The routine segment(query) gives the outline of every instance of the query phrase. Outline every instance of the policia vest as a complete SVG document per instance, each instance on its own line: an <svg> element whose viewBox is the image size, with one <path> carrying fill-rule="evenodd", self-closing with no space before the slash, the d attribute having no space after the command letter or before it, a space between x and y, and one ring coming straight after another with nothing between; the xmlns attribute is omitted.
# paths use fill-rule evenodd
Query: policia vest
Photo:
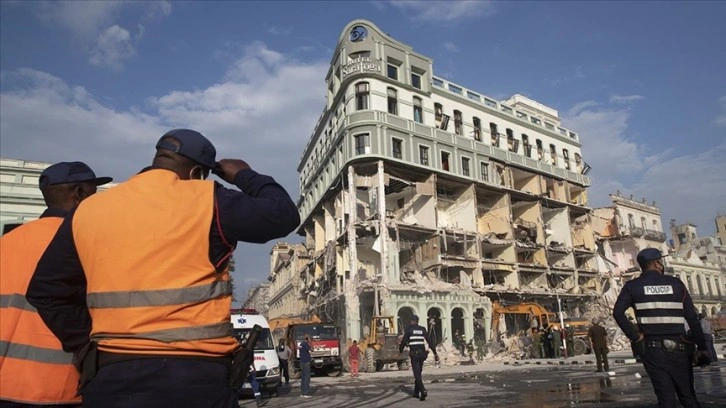
<svg viewBox="0 0 726 408"><path fill-rule="evenodd" d="M98 349L105 352L162 355L195 355L216 357L230 355L237 346L229 318L232 290L228 271L218 272L209 259L209 235L214 213L214 182L198 180L181 180L172 171L153 169L134 176L130 180L104 192L90 197L80 204L74 216L72 228L77 251L87 279L87 303L92 320L91 339L98 343Z"/></svg>
<svg viewBox="0 0 726 408"><path fill-rule="evenodd" d="M78 373L72 363L72 354L64 352L60 342L47 327L38 314L35 308L26 301L25 295L30 280L39 260L63 221L62 217L45 217L21 226L0 238L0 400L39 405L44 404L72 404L80 402L80 398L76 396L79 378Z"/></svg>

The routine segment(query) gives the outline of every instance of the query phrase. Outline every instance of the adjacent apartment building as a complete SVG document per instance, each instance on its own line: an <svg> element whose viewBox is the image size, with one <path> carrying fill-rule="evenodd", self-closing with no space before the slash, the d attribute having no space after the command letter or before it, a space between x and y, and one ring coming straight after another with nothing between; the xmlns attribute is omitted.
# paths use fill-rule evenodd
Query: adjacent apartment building
<svg viewBox="0 0 726 408"><path fill-rule="evenodd" d="M316 314L339 325L345 337L354 340L366 334L372 315L396 316L399 332L413 314L421 316L439 341L450 341L455 332L488 341L492 302L511 303L534 301L556 311L557 297L565 298L566 312L573 314L600 291L596 246L586 194L590 183L578 133L564 127L556 110L518 94L503 102L434 75L432 60L386 34L369 21L355 20L348 24L341 34L326 77L327 103L307 143L298 166L301 195L297 203L303 220L298 232L304 237L304 250L291 252L291 258L306 257L295 267L300 281L291 280L278 252L271 275L271 318L286 290L294 288L305 306L300 314Z"/></svg>

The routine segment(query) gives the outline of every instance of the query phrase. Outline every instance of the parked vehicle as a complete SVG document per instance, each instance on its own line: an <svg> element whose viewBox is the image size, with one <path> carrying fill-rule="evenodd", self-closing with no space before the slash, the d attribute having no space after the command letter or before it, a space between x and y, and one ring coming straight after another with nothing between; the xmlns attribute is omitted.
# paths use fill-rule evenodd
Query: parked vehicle
<svg viewBox="0 0 726 408"><path fill-rule="evenodd" d="M290 376L298 379L301 375L299 347L306 334L311 339L311 358L312 356L311 369L317 374L325 374L329 376L339 376L342 372L342 365L340 339L339 329L332 323L293 323L287 326L285 333L285 340L293 352L293 358L290 362Z"/></svg>
<svg viewBox="0 0 726 408"><path fill-rule="evenodd" d="M381 370L385 364L393 363L397 363L397 367L400 369L406 366L407 358L399 352L399 343L398 334L394 332L393 316L373 316L370 326L370 333L359 345L362 355L365 356L365 366L367 372L372 373Z"/></svg>
<svg viewBox="0 0 726 408"><path fill-rule="evenodd" d="M233 326L234 335L242 345L245 343L250 332L253 326L257 324L261 326L262 330L254 351L254 361L257 381L259 382L261 392L265 392L271 395L278 396L278 389L281 385L280 370L280 364L267 320L259 313L253 309L233 309L231 312L231 322ZM249 382L245 381L241 393L251 393L252 391Z"/></svg>

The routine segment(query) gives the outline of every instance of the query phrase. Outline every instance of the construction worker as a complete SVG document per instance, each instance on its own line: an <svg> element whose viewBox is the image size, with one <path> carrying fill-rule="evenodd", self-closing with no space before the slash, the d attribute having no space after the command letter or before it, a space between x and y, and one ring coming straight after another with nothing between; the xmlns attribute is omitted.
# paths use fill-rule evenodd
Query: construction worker
<svg viewBox="0 0 726 408"><path fill-rule="evenodd" d="M285 190L270 177L256 173L243 160L227 159L215 162L216 148L200 132L177 128L163 135L157 143L152 165L118 186L85 201L67 216L39 262L28 289L27 298L63 345L64 350L77 353L82 361L81 384L84 407L216 407L229 408L238 406L236 387L248 361L232 358L239 345L232 332L230 313L233 286L228 271L228 263L238 241L261 243L288 235L300 222L295 204ZM240 191L225 188L220 184L206 179L211 170L227 183L234 184Z"/></svg>
<svg viewBox="0 0 726 408"><path fill-rule="evenodd" d="M62 407L75 406L81 402L77 392L79 375L72 362L73 354L64 352L59 341L42 321L35 309L26 301L25 294L30 280L38 261L61 224L65 215L80 202L96 192L97 186L111 182L111 177L98 177L86 164L79 162L59 162L45 169L40 175L39 186L47 207L39 219L20 226L0 238L0 354L0 407L41 407L45 406Z"/></svg>
<svg viewBox="0 0 726 408"><path fill-rule="evenodd" d="M700 366L709 364L710 360L706 347L705 339L690 294L682 281L675 277L664 275L663 256L658 249L648 248L639 252L636 259L643 272L640 277L625 283L614 306L613 315L619 327L634 344L634 348L642 360L645 369L649 375L660 407L676 407L676 397L684 407L699 407L695 392L693 378L693 362ZM625 313L631 306L634 310L639 329L634 330ZM699 349L693 356L693 342L687 338L684 323L688 323Z"/></svg>
<svg viewBox="0 0 726 408"><path fill-rule="evenodd" d="M422 381L422 372L423 364L429 355L425 348L427 343L434 356L437 363L439 359L435 346L424 327L418 325L419 319L417 315L413 315L402 340L399 345L399 352L403 353L404 348L408 346L415 383L413 397L424 401L427 396L427 392Z"/></svg>

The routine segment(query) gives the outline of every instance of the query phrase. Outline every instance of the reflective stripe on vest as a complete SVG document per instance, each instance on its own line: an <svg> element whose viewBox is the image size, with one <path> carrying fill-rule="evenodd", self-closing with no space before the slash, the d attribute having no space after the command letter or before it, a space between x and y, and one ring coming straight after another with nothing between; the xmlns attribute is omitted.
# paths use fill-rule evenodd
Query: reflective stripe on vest
<svg viewBox="0 0 726 408"><path fill-rule="evenodd" d="M681 324L681 325L685 323L685 319L683 317L667 316L654 316L650 317L637 317L638 323L643 324Z"/></svg>
<svg viewBox="0 0 726 408"><path fill-rule="evenodd" d="M232 285L227 271L219 273L209 259L209 237L214 215L214 181L180 180L174 172L160 169L152 169L139 174L113 188L84 200L78 207L73 219L74 242L87 279L87 302L92 322L91 338L98 341L99 350L122 353L159 354L228 355L237 347L229 317L231 305Z"/></svg>
<svg viewBox="0 0 726 408"><path fill-rule="evenodd" d="M78 404L81 400L76 395L79 377L75 367L71 364L72 354L63 351L60 342L44 323L33 306L28 303L25 297L28 285L38 262L63 220L59 217L44 217L37 220L27 223L0 237L0 313L0 400L32 405Z"/></svg>
<svg viewBox="0 0 726 408"><path fill-rule="evenodd" d="M0 341L0 353L3 357L34 361L49 364L68 364L72 363L72 354L60 350L36 347L31 345L17 344L4 341Z"/></svg>
<svg viewBox="0 0 726 408"><path fill-rule="evenodd" d="M221 296L231 296L233 287L231 281L216 281L210 284L178 289L172 289L137 291L125 291L92 293L87 295L87 303L89 308L119 308L142 307L188 304L199 303L217 298Z"/></svg>
<svg viewBox="0 0 726 408"><path fill-rule="evenodd" d="M425 345L425 340L424 336L417 335L413 335L409 337L409 346L413 346L420 345L422 346Z"/></svg>
<svg viewBox="0 0 726 408"><path fill-rule="evenodd" d="M18 294L0 294L0 308L11 308L23 310L33 312L37 312L37 309L29 303L24 295Z"/></svg>
<svg viewBox="0 0 726 408"><path fill-rule="evenodd" d="M651 302L635 303L634 305L636 310L661 309L676 309L683 310L683 302L676 302L654 301L656 302Z"/></svg>

